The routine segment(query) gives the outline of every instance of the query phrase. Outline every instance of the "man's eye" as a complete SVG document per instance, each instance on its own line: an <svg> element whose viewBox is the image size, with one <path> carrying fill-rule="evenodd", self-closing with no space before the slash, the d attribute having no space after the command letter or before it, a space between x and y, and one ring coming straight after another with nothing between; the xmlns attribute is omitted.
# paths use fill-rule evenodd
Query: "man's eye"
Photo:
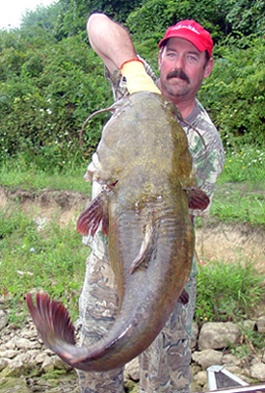
<svg viewBox="0 0 265 393"><path fill-rule="evenodd" d="M174 53L168 53L168 55L167 53L168 57L172 58L176 56L176 54Z"/></svg>
<svg viewBox="0 0 265 393"><path fill-rule="evenodd" d="M190 55L189 57L188 55L188 60L191 62L197 62L198 60L199 59L195 56Z"/></svg>

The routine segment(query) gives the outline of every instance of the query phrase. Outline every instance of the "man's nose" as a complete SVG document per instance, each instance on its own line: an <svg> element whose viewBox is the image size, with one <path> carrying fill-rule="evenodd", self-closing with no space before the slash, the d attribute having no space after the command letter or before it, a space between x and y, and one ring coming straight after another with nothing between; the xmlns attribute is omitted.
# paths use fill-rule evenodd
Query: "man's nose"
<svg viewBox="0 0 265 393"><path fill-rule="evenodd" d="M183 70L184 68L184 63L185 65L184 58L183 56L177 56L175 59L174 66L176 70Z"/></svg>

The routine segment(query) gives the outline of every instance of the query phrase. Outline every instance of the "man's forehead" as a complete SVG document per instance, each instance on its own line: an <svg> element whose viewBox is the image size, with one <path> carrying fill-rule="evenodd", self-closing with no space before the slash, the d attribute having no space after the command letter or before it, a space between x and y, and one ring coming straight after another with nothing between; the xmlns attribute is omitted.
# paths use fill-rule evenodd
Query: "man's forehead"
<svg viewBox="0 0 265 393"><path fill-rule="evenodd" d="M169 38L166 43L165 48L167 50L176 50L183 49L189 52L200 54L202 53L197 49L195 45L194 45L189 41L183 38L175 37L173 38Z"/></svg>

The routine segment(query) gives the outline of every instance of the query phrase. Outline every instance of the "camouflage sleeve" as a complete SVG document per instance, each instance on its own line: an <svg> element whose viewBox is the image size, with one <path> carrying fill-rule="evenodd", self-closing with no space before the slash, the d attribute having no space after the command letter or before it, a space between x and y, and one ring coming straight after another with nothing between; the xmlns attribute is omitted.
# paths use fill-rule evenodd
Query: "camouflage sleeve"
<svg viewBox="0 0 265 393"><path fill-rule="evenodd" d="M222 171L224 163L224 150L220 136L216 128L202 105L197 101L198 112L192 124L192 126L199 132L196 132L191 126L183 126L187 136L189 145L189 149L193 159L193 163L197 180L197 186L207 193L211 201L216 181ZM204 216L209 214L210 204L207 209L202 212L198 210L191 211L191 213L196 216Z"/></svg>
<svg viewBox="0 0 265 393"><path fill-rule="evenodd" d="M105 65L105 75L106 79L110 81L112 88L114 100L116 101L128 95L129 95L126 85L126 78L121 76L121 75L118 69L116 70L111 74L107 67ZM144 63L147 74L156 82L157 78L151 67L144 59L139 56L137 57L142 60Z"/></svg>

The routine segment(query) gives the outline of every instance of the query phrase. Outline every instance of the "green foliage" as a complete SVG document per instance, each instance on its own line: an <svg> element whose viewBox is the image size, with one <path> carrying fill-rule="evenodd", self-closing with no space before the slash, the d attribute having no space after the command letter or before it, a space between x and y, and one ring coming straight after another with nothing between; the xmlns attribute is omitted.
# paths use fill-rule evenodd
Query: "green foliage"
<svg viewBox="0 0 265 393"><path fill-rule="evenodd" d="M197 21L210 31L215 42L220 42L229 34L236 35L239 33L246 36L254 34L260 36L265 32L264 1L260 0L229 0L225 1L221 0L202 0L198 1L194 0L144 0L142 6L136 8L129 15L127 19L127 24L131 32L146 38L151 34L160 37L168 27L183 19L193 19Z"/></svg>
<svg viewBox="0 0 265 393"><path fill-rule="evenodd" d="M199 97L209 111L221 134L226 148L236 147L246 143L264 145L264 52L264 2L260 0L251 1L235 0L188 1L184 0L149 0L125 2L112 1L61 0L48 7L40 7L25 14L20 29L0 32L0 162L4 162L15 155L23 156L29 166L34 161L41 170L47 169L52 171L55 166L62 168L65 162L75 161L81 163L89 159L97 144L108 115L104 113L93 118L86 127L81 148L78 141L80 129L87 116L96 110L108 106L112 100L111 89L103 74L103 63L88 45L85 28L87 16L94 11L105 12L119 21L126 21L127 26L133 34L137 51L157 70L157 44L168 26L184 18L194 18L210 30L216 43L215 52L216 61L212 76L205 81Z"/></svg>
<svg viewBox="0 0 265 393"><path fill-rule="evenodd" d="M86 36L85 32L87 19L89 14L89 8L88 1L81 0L59 0L58 2L60 9L57 19L55 31L55 35L58 40L68 37L77 35L81 35L84 40Z"/></svg>
<svg viewBox="0 0 265 393"><path fill-rule="evenodd" d="M244 337L244 342L240 346L237 344L231 345L230 348L231 353L235 355L239 358L245 358L249 356L254 354L255 355L257 354L257 350L262 351L264 347L265 334L263 333L258 332L251 327L246 324L238 323L239 327Z"/></svg>
<svg viewBox="0 0 265 393"><path fill-rule="evenodd" d="M264 42L264 38L258 38L250 41L243 38L237 41L233 40L228 45L217 48L217 57L212 74L202 87L200 92L199 97L207 108L211 116L219 130L226 148L240 146L244 144L259 144L261 147L265 142L265 116L264 112L265 92L265 72L264 65L265 59Z"/></svg>
<svg viewBox="0 0 265 393"><path fill-rule="evenodd" d="M142 1L136 0L132 0L128 2L117 0L95 0L91 1L83 0L59 0L58 4L60 8L57 19L55 29L55 35L58 40L71 36L82 34L82 37L85 38L85 29L88 16L94 12L99 12L104 13L118 21L124 23L129 13L137 6L141 5Z"/></svg>
<svg viewBox="0 0 265 393"><path fill-rule="evenodd" d="M129 16L126 22L128 27L132 33L135 33L135 40L139 36L146 38L152 36L156 38L158 42L164 34L165 30L172 25L183 19L194 19L211 31L212 35L220 38L220 34L223 15L221 4L217 1L213 0L209 2L204 0L199 1L193 0L189 1L183 0L146 0L141 8L135 9Z"/></svg>
<svg viewBox="0 0 265 393"><path fill-rule="evenodd" d="M263 0L231 0L227 2L229 8L226 17L227 21L231 27L231 30L235 32L239 32L245 35L257 34L261 35L265 33L265 4Z"/></svg>
<svg viewBox="0 0 265 393"><path fill-rule="evenodd" d="M222 183L247 182L253 184L256 188L263 189L265 188L265 184L262 180L262 173L265 167L265 154L264 150L254 146L249 145L245 145L238 149L232 151L226 154L226 158L223 172L221 176Z"/></svg>
<svg viewBox="0 0 265 393"><path fill-rule="evenodd" d="M248 319L251 313L259 305L264 289L264 281L265 277L255 270L254 266L248 263L244 264L240 262L227 264L222 261L205 263L207 264L199 267L199 273L197 277L197 299L196 304L195 317L198 322L209 321L230 321L228 320L238 321L244 319Z"/></svg>
<svg viewBox="0 0 265 393"><path fill-rule="evenodd" d="M142 5L143 1L139 0L132 0L128 2L119 0L111 0L113 1L105 0L95 0L91 1L88 1L89 8L89 12L91 13L95 12L99 12L107 14L108 16L122 23L124 23L125 22L127 17L130 13L132 11L137 7L139 7Z"/></svg>
<svg viewBox="0 0 265 393"><path fill-rule="evenodd" d="M2 75L1 91L0 124L0 157L26 151L30 161L34 160L39 162L40 168L57 165L68 159L70 155L75 155L79 151L81 160L83 156L88 157L95 148L100 137L104 116L92 120L86 129L83 141L84 151L80 149L78 141L80 129L85 118L95 110L108 105L106 101L110 99L110 90L105 79L102 74L102 64L97 57L78 36L67 38L54 45L50 42L40 49L39 47L23 51L27 43L25 39L17 36L19 43L16 50L8 44L3 50L0 62L0 75ZM90 73L96 73L95 77L91 79Z"/></svg>

